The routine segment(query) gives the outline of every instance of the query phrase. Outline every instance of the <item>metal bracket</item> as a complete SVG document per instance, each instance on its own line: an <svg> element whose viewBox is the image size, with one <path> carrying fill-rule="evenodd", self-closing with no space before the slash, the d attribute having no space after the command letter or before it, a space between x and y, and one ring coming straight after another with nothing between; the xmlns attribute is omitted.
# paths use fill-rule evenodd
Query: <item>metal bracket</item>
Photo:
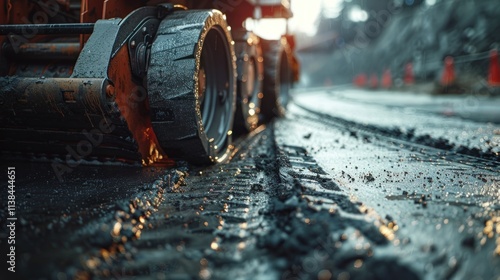
<svg viewBox="0 0 500 280"><path fill-rule="evenodd" d="M138 27L134 32L128 39L128 47L131 65L132 73L139 78L142 79L146 77L147 69L148 69L150 54L150 49L160 22L157 18L149 18L142 23Z"/></svg>

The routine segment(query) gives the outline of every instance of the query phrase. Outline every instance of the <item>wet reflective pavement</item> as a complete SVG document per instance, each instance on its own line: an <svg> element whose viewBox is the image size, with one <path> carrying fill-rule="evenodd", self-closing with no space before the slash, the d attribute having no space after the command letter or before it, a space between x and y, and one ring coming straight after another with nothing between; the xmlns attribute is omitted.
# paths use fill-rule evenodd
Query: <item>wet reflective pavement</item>
<svg viewBox="0 0 500 280"><path fill-rule="evenodd" d="M498 149L499 126L494 113L483 112L484 117L471 119L460 113L449 114L453 102L435 97L413 95L390 97L390 93L370 92L341 88L297 92L286 116L248 136L238 139L232 159L223 164L202 168L179 163L175 168L141 168L125 166L79 166L60 183L48 163L2 162L2 168L16 166L16 276L20 278L47 279L89 278L162 279L500 279L500 183ZM1 221L6 224L7 206L5 191L2 195ZM1 232L2 255L6 251L6 231Z"/></svg>

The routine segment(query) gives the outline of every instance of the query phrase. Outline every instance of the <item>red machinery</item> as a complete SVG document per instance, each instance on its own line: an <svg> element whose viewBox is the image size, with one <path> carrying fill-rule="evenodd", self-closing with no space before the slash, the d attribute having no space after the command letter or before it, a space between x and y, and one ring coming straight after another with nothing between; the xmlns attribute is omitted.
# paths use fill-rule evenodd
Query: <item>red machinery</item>
<svg viewBox="0 0 500 280"><path fill-rule="evenodd" d="M68 163L94 160L140 162L146 165L160 161L170 163L170 158L187 160L193 163L218 162L228 155L233 131L251 131L261 122L281 114L286 105L291 84L298 75L298 67L292 53L293 37L287 34L280 40L263 40L244 28L244 21L255 16L289 18L291 14L288 1L198 0L172 1L168 2L128 0L0 0L0 143L3 154L51 159L58 158Z"/></svg>

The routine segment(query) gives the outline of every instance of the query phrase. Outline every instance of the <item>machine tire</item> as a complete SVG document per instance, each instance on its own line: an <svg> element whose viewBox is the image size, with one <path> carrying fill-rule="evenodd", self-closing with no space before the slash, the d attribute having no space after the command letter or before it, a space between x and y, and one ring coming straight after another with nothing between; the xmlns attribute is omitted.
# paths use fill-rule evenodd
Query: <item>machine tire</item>
<svg viewBox="0 0 500 280"><path fill-rule="evenodd" d="M281 40L267 40L261 39L261 44L264 57L264 70L263 91L264 95L261 107L261 111L264 121L269 121L275 117L279 117L284 116L286 107L290 99L290 91L293 81L291 65L292 54L290 47L287 43L286 39L282 36Z"/></svg>
<svg viewBox="0 0 500 280"><path fill-rule="evenodd" d="M264 69L262 53L258 37L252 33L245 30L232 31L233 38L235 42L235 51L237 59L237 104L234 129L237 133L244 133L252 131L258 126L261 102L263 95L262 91L263 83L263 75Z"/></svg>
<svg viewBox="0 0 500 280"><path fill-rule="evenodd" d="M190 11L176 11L169 15L161 22L151 49L147 80L152 125L160 145L169 157L186 160L194 164L205 164L223 161L227 156L232 139L232 128L235 108L236 80L235 56L229 29L222 13L214 10L194 10Z"/></svg>

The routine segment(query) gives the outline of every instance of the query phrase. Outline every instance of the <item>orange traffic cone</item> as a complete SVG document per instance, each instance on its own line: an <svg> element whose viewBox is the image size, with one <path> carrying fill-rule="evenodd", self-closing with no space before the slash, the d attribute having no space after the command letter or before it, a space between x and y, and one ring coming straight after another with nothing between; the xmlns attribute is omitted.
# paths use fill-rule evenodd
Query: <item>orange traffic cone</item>
<svg viewBox="0 0 500 280"><path fill-rule="evenodd" d="M413 67L412 63L407 63L405 66L404 83L405 84L409 85L414 84L415 80L414 78Z"/></svg>
<svg viewBox="0 0 500 280"><path fill-rule="evenodd" d="M490 63L488 79L488 84L493 87L497 87L500 86L500 68L498 58L498 53L495 49L490 52Z"/></svg>
<svg viewBox="0 0 500 280"><path fill-rule="evenodd" d="M365 87L366 83L367 83L367 79L366 74L362 73L357 75L356 75L354 79L353 80L354 85L358 86L359 87Z"/></svg>
<svg viewBox="0 0 500 280"><path fill-rule="evenodd" d="M383 74L382 77L381 86L386 89L388 89L392 87L392 80L391 73L389 69L386 69Z"/></svg>
<svg viewBox="0 0 500 280"><path fill-rule="evenodd" d="M449 56L445 57L444 65L445 63L444 68L441 79L441 85L444 86L448 86L454 83L455 79L454 65L454 61L453 57Z"/></svg>
<svg viewBox="0 0 500 280"><path fill-rule="evenodd" d="M378 87L378 79L376 74L372 74L370 77L370 88L373 88L374 89Z"/></svg>

